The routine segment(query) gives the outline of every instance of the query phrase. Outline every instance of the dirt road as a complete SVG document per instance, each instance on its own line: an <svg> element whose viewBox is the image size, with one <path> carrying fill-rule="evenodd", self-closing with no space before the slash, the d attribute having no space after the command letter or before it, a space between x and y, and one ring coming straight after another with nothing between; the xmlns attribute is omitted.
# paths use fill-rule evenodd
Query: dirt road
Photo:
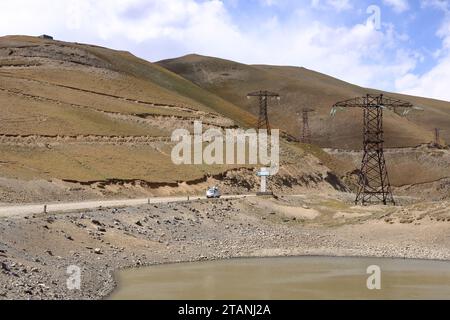
<svg viewBox="0 0 450 320"><path fill-rule="evenodd" d="M146 204L171 203L188 201L187 195L182 197L163 197L155 198L133 199L98 201L73 202L67 203L41 204L34 204L10 206L0 206L0 217L24 216L33 214L63 212L100 208L129 207L142 205ZM237 199L255 196L253 195L231 195L227 196L223 196L222 199ZM207 198L203 196L190 196L189 201L204 200Z"/></svg>
<svg viewBox="0 0 450 320"><path fill-rule="evenodd" d="M335 195L326 196L309 194L302 197L283 196L277 199L267 197L230 200L190 201L133 206L114 209L99 208L61 214L38 214L22 217L0 218L0 299L50 299L101 299L108 296L117 284L114 278L115 271L125 268L173 263L249 257L312 256L348 256L450 260L450 202L417 203L398 207L371 206L362 208L353 205L349 195ZM69 276L67 271L70 266L78 266L82 271L82 284L80 290L68 290L67 281ZM159 201L170 201L165 197ZM94 205L105 204L97 201Z"/></svg>

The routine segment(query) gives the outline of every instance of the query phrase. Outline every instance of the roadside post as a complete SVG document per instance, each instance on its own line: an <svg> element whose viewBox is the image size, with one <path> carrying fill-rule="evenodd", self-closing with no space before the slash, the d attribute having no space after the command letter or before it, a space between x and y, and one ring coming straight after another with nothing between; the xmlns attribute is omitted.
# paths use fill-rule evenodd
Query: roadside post
<svg viewBox="0 0 450 320"><path fill-rule="evenodd" d="M259 196L272 195L273 195L273 193L267 191L267 178L271 176L270 170L267 168L261 168L261 169L257 174L257 176L261 178L261 183L260 192L256 194Z"/></svg>

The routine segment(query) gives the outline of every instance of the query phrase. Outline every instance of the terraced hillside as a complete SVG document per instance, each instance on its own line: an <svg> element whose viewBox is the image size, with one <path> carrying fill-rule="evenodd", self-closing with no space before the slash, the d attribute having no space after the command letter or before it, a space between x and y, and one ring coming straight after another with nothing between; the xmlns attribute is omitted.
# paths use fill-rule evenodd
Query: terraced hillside
<svg viewBox="0 0 450 320"><path fill-rule="evenodd" d="M138 58L129 53L93 46L19 36L0 37L0 104L2 111L0 118L0 201L27 201L31 199L57 199L61 190L63 199L78 189L81 197L99 196L132 190L129 195L157 188L161 193L184 192L199 184L221 181L225 176L248 189L255 186L248 181L256 180L252 168L232 166L175 166L170 159L172 144L169 140L174 129L184 128L192 131L194 119L203 121L205 129L247 126L254 121L254 117L244 110L166 69ZM278 185L283 188L294 180L304 185L323 183L327 185L328 170L318 159L296 146L285 145L284 170Z"/></svg>
<svg viewBox="0 0 450 320"><path fill-rule="evenodd" d="M311 115L311 126L314 137L314 143L324 147L347 149L362 149L362 115L360 111L350 111L339 113L334 119L330 117L330 110L334 103L369 93L376 93L381 91L362 88L304 68L260 65L247 65L221 59L196 55L191 55L175 59L160 61L158 64L180 75L213 93L251 113L257 116L258 108L256 101L244 99L248 92L259 90L269 90L278 92L283 96L280 103L274 101L270 109L270 117L273 125L288 132L294 136L300 137L301 121L299 113L304 107L317 109L317 112ZM415 146L433 141L433 132L435 128L448 128L450 124L450 103L436 100L386 93L391 96L406 100L425 109L425 112L414 112L404 118L386 111L385 123L386 143L388 147L400 147ZM443 139L450 141L450 130L446 130L442 134Z"/></svg>
<svg viewBox="0 0 450 320"><path fill-rule="evenodd" d="M426 145L415 148L394 148L386 150L385 154L389 173L390 182L395 189L395 193L401 195L415 196L426 199L440 200L448 198L450 189L450 150L444 148L440 149ZM358 180L357 174L359 171L363 154L362 151L347 151L343 150L328 149L325 151L342 165L337 170L339 174L348 185L354 185Z"/></svg>

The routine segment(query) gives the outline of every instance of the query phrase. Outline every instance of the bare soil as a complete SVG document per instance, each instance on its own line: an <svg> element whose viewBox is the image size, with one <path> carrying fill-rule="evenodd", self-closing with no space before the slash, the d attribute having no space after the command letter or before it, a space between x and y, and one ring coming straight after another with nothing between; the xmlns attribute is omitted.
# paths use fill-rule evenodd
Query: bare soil
<svg viewBox="0 0 450 320"><path fill-rule="evenodd" d="M64 214L38 215L18 218L0 219L0 231L2 235L0 246L0 299L101 299L108 296L115 286L113 275L117 269L158 264L242 257L289 256L306 255L395 257L408 258L450 260L450 214L447 202L415 203L397 207L353 207L351 194L332 194L328 196L304 195L275 198L252 198L237 200L202 201L185 203L149 205L134 208L102 209ZM66 288L67 268L73 264L82 268L82 287L80 291L71 291Z"/></svg>

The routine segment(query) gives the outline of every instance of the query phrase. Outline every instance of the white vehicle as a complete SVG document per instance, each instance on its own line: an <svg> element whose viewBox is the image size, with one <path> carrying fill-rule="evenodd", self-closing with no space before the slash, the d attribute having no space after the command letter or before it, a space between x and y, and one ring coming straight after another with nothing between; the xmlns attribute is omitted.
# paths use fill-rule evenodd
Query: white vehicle
<svg viewBox="0 0 450 320"><path fill-rule="evenodd" d="M217 199L221 197L221 193L218 187L213 187L209 189L208 190L206 193L206 197L209 199L213 198L217 198Z"/></svg>

